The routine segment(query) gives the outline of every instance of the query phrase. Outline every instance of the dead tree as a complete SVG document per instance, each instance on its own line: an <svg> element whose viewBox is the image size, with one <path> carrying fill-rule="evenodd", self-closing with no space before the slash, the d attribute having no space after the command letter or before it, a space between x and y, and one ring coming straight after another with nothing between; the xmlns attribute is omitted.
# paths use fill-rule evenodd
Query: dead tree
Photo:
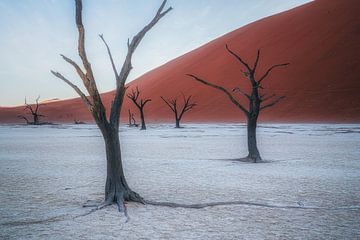
<svg viewBox="0 0 360 240"><path fill-rule="evenodd" d="M178 107L179 107L177 104L177 98L171 99L166 100L165 98L161 96L161 98L166 104L173 112L175 117L176 128L180 128L180 122L185 112L189 111L197 105L196 103L191 101L192 96L187 97L186 98L184 94L182 94L183 100L183 105L179 110Z"/></svg>
<svg viewBox="0 0 360 240"><path fill-rule="evenodd" d="M24 110L27 110L30 115L31 113L32 119L34 121L29 121L26 116L20 115L18 117L25 120L28 125L40 125L40 117L45 117L45 116L39 113L39 106L40 106L39 102L40 96L38 96L37 100L36 98L36 102L35 106L28 104L26 98L25 99L25 106Z"/></svg>
<svg viewBox="0 0 360 240"><path fill-rule="evenodd" d="M239 55L234 52L226 44L226 49L246 70L242 72L251 85L251 92L247 93L243 91L238 87L234 88L231 92L223 87L209 82L194 75L186 74L191 77L196 81L221 91L244 113L247 118L247 133L248 155L245 159L250 161L257 162L262 160L257 146L256 133L257 121L261 110L263 110L273 106L286 96L277 96L273 94L269 96L265 96L265 94L260 94L260 89L263 89L262 83L270 73L270 72L276 68L289 65L289 63L280 64L276 64L267 69L263 75L258 76L256 72L258 66L260 55L260 50L258 50L255 62L252 66L243 60ZM238 92L248 100L248 108L244 107L234 96L233 92Z"/></svg>
<svg viewBox="0 0 360 240"><path fill-rule="evenodd" d="M87 124L83 121L82 121L74 119L74 124L78 125L81 124Z"/></svg>
<svg viewBox="0 0 360 240"><path fill-rule="evenodd" d="M139 94L140 96L140 92L137 86L135 91L133 88L131 92L132 93L127 94L127 96L136 106L139 109L141 121L141 129L139 130L146 130L146 127L144 115L144 108L147 103L151 101L151 99L140 99L138 102Z"/></svg>
<svg viewBox="0 0 360 240"><path fill-rule="evenodd" d="M131 112L129 108L128 110L128 115L129 127L137 127L138 125L136 122L134 115L135 114Z"/></svg>
<svg viewBox="0 0 360 240"><path fill-rule="evenodd" d="M116 88L109 115L107 115L94 76L92 67L88 59L85 49L85 31L82 20L82 0L75 0L76 11L76 15L75 19L78 32L78 53L81 59L83 67L81 67L74 61L63 55L61 55L66 62L73 66L83 83L88 94L84 93L74 84L59 72L51 71L53 75L62 80L75 90L80 96L85 105L92 115L103 136L106 150L107 170L107 175L105 187L105 195L104 202L95 206L99 209L112 204L117 203L119 211L126 211L124 201L144 202L143 198L138 194L131 190L125 178L122 163L119 135L119 119L124 96L126 90L125 83L132 68L132 57L137 47L147 32L153 28L159 20L172 10L171 7L165 10L166 0L164 0L151 21L127 43L127 54L119 73L109 47L103 36L99 35L106 48L114 74L116 82Z"/></svg>

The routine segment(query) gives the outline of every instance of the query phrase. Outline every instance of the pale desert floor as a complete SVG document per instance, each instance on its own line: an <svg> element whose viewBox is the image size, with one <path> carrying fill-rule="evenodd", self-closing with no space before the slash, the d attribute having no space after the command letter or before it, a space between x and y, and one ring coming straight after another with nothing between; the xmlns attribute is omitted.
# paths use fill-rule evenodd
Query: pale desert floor
<svg viewBox="0 0 360 240"><path fill-rule="evenodd" d="M79 216L90 210L80 206L87 200L102 200L105 178L105 165L103 141L97 128L93 125L23 126L0 126L0 239L360 239L360 125L348 125L264 124L259 126L259 144L263 157L268 163L253 164L235 161L246 154L246 134L244 125L228 124L186 124L183 129L174 129L172 125L160 125L150 125L147 131L122 126L121 134L124 165L129 185L146 199L182 203L197 203L219 201L245 201L251 204L209 207L202 209L191 209L160 207L130 203L127 210L131 220L125 224L125 216L118 212L116 206L111 206L84 216ZM260 203L268 206L255 206L251 203Z"/></svg>

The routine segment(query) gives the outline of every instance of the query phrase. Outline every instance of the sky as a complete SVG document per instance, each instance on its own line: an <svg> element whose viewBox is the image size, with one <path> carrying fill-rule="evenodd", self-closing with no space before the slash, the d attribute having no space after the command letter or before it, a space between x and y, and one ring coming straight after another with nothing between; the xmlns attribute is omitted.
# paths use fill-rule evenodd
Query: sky
<svg viewBox="0 0 360 240"><path fill-rule="evenodd" d="M63 99L77 97L76 93L70 87L50 73L51 69L60 72L83 90L82 83L72 67L58 55L63 54L81 64L77 51L77 31L75 23L75 8L73 0L0 0L0 106L10 106L23 105L25 96L30 103L40 95L42 100L57 98ZM309 0L168 0L167 6L175 8L159 22L145 37L137 49L133 57L133 69L129 77L128 82L155 68L212 40L240 27L257 20L292 8L311 1ZM161 0L83 0L83 18L86 34L86 48L89 60L92 65L98 87L102 93L115 89L115 82L106 49L97 34L103 34L111 49L116 65L120 68L127 51L126 42L151 20L161 3Z"/></svg>

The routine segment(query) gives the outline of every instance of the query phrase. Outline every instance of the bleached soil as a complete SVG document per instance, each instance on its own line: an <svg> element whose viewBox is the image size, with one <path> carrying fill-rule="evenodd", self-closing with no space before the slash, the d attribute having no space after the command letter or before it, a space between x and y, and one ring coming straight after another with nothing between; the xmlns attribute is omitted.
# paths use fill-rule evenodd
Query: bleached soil
<svg viewBox="0 0 360 240"><path fill-rule="evenodd" d="M24 126L0 126L0 239L360 239L360 125L260 125L258 134L260 150L267 163L254 164L235 161L246 154L246 133L244 125L225 124L188 124L182 129L174 129L172 125L150 125L146 132L124 126L120 129L125 170L130 186L146 199L182 203L197 203L219 201L243 201L268 205L263 207L250 204L221 206L198 209L168 208L129 203L128 210L130 221L126 224L124 215L118 212L114 205L85 216L79 216L90 211L80 206L87 200L102 200L106 169L103 141L98 130L92 125Z"/></svg>

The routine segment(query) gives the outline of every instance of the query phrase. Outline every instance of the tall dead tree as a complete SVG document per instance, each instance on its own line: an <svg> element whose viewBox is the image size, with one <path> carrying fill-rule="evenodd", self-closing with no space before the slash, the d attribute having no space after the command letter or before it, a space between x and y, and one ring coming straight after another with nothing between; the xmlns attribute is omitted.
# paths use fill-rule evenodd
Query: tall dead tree
<svg viewBox="0 0 360 240"><path fill-rule="evenodd" d="M29 121L28 118L22 115L19 115L18 117L25 120L27 124L32 125L39 125L40 123L40 117L45 117L45 116L39 113L39 106L40 106L39 102L40 96L38 96L38 97L36 100L35 106L33 106L30 104L28 104L26 98L25 99L25 106L24 110L27 110L30 115L31 113L32 119L32 121Z"/></svg>
<svg viewBox="0 0 360 240"><path fill-rule="evenodd" d="M141 129L139 130L146 130L146 127L144 115L144 108L147 103L151 101L151 99L140 99L138 102L139 94L140 96L140 92L137 86L135 91L133 88L131 92L132 93L127 94L127 96L136 106L139 109L141 121Z"/></svg>
<svg viewBox="0 0 360 240"><path fill-rule="evenodd" d="M179 106L178 105L177 98L170 99L166 100L165 98L161 96L161 98L166 104L173 112L175 117L175 121L176 125L175 126L176 128L180 128L180 122L185 112L187 112L193 108L197 105L196 103L191 101L192 96L191 95L187 97L186 98L184 94L182 94L183 100L183 106L178 109Z"/></svg>
<svg viewBox="0 0 360 240"><path fill-rule="evenodd" d="M264 94L260 94L260 89L263 89L262 82L269 76L270 72L276 68L289 65L290 63L276 64L267 69L263 75L258 76L256 71L257 69L260 57L260 49L258 50L255 62L252 66L246 62L226 45L226 49L246 70L242 70L244 75L248 80L251 85L251 92L247 93L243 91L238 87L234 88L231 92L223 87L209 82L192 74L186 74L191 77L196 81L221 91L229 98L231 102L243 112L247 118L247 132L248 154L246 160L257 162L262 161L257 145L256 135L257 121L261 110L263 110L273 106L286 96L277 96L274 94L267 96ZM248 108L244 107L233 95L234 92L238 92L248 100Z"/></svg>
<svg viewBox="0 0 360 240"><path fill-rule="evenodd" d="M107 170L107 174L105 188L105 195L104 202L95 206L99 209L113 203L117 203L119 211L126 211L124 201L144 202L143 198L138 194L131 190L125 178L122 163L119 135L119 119L124 96L126 90L125 83L132 68L131 58L137 47L147 32L152 29L157 22L169 12L172 8L164 9L167 1L164 0L151 21L127 43L127 55L119 73L109 47L103 36L99 35L106 48L114 74L116 82L116 88L114 98L112 102L109 117L107 117L106 111L97 87L92 68L87 56L85 49L85 31L82 20L82 0L75 0L76 14L76 24L78 32L78 53L82 62L83 68L79 66L76 62L65 56L61 55L64 60L74 67L77 73L81 79L87 91L88 95L84 93L74 84L59 72L51 71L53 75L62 80L75 90L80 96L85 105L92 115L103 136L106 150Z"/></svg>

